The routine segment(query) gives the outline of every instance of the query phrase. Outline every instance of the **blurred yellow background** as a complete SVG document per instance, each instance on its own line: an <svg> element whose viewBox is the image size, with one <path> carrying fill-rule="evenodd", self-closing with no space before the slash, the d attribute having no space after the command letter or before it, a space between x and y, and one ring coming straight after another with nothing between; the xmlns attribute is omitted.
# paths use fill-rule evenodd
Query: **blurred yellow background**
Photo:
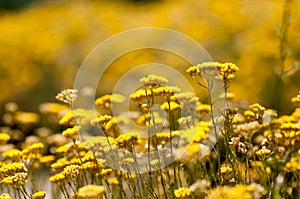
<svg viewBox="0 0 300 199"><path fill-rule="evenodd" d="M168 28L184 33L199 42L208 52L214 61L235 63L240 69L236 78L232 83L230 91L236 94L236 101L245 100L251 103L258 102L271 109L274 97L278 89L275 85L275 71L279 64L279 40L275 28L280 26L282 16L284 0L214 0L171 0L143 1L115 0L85 1L75 0L71 1L63 0L49 1L34 1L27 5L20 8L8 9L3 7L0 14L0 110L6 101L16 101L24 110L36 110L39 104L48 101L55 101L54 95L62 89L69 88L73 86L76 73L82 62L91 50L102 41L115 34L134 28L148 27L150 26ZM119 59L110 67L101 81L105 88L99 89L98 95L111 92L111 87L120 75L134 66L148 62L151 58L151 52L146 56L136 52ZM300 58L300 41L299 37L300 25L300 0L294 0L290 27L288 34L288 57L286 66L287 68ZM300 89L300 72L296 72L285 79L281 95L282 99L281 107L286 111L290 111L292 104L288 100L297 94ZM170 66L181 67L183 71L188 67L185 62L172 59L166 61Z"/></svg>

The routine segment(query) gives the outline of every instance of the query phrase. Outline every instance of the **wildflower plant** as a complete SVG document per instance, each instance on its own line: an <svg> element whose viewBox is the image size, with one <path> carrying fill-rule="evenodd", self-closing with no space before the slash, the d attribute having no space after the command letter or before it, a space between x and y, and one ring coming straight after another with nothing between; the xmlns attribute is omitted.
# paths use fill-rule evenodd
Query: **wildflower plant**
<svg viewBox="0 0 300 199"><path fill-rule="evenodd" d="M0 128L0 145L8 148L0 152L0 198L19 198L42 199L48 195L38 181L40 170L46 170L52 190L51 196L64 199L73 198L79 199L110 198L116 199L123 198L179 198L183 199L194 198L300 198L300 125L299 94L290 100L296 107L290 115L280 115L277 111L256 103L241 107L235 102L234 94L228 92L240 68L233 63L220 63L206 60L186 68L186 72L190 79L206 92L207 98L205 102L199 95L174 84L172 79L156 73L140 76L136 87L126 96L121 93L106 94L93 100L92 107L86 106L79 108L76 100L82 97L82 89L67 89L60 92L55 98L69 106L52 103L44 103L39 108L43 116L55 116L57 125L54 129L42 129L36 127L44 121L38 114L20 111L16 105L11 104L7 107L5 123L8 128ZM116 109L128 102L128 112L121 112ZM285 61L282 42L281 49L281 65ZM94 79L89 77L85 86L93 83ZM185 54L195 63L189 55ZM172 51L177 52L175 47Z"/></svg>

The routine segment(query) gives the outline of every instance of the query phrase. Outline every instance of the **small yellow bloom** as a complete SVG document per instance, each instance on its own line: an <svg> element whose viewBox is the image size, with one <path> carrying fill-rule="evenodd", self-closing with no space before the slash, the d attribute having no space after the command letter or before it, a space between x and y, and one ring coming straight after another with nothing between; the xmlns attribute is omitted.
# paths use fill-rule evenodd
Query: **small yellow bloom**
<svg viewBox="0 0 300 199"><path fill-rule="evenodd" d="M46 155L48 156L43 156L39 158L39 161L42 163L50 163L54 161L55 161L56 157L53 155Z"/></svg>
<svg viewBox="0 0 300 199"><path fill-rule="evenodd" d="M60 183L64 181L65 179L65 175L62 173L58 173L54 175L49 178L49 180L53 183Z"/></svg>
<svg viewBox="0 0 300 199"><path fill-rule="evenodd" d="M33 199L44 199L46 195L46 193L42 191L39 191L37 192L32 195Z"/></svg>
<svg viewBox="0 0 300 199"><path fill-rule="evenodd" d="M109 95L105 95L95 100L95 105L99 107L110 107L112 103L123 103L125 101L125 97L123 95L117 94L113 93L115 94Z"/></svg>
<svg viewBox="0 0 300 199"><path fill-rule="evenodd" d="M151 86L154 87L162 85L168 83L168 79L165 78L165 77L153 75L149 75L146 77L142 77L140 80L140 82L147 86Z"/></svg>
<svg viewBox="0 0 300 199"><path fill-rule="evenodd" d="M71 128L69 128L67 129L62 132L62 134L64 137L72 139L73 141L77 139L78 133L80 129L80 126L75 126Z"/></svg>
<svg viewBox="0 0 300 199"><path fill-rule="evenodd" d="M14 163L5 164L1 165L0 169L0 173L1 173L5 176L11 176L18 172L22 170L22 168L23 168L21 164L16 162L12 162Z"/></svg>
<svg viewBox="0 0 300 199"><path fill-rule="evenodd" d="M227 166L222 166L220 169L221 176L222 175L227 175L231 173L232 172L232 168Z"/></svg>
<svg viewBox="0 0 300 199"><path fill-rule="evenodd" d="M128 150L132 149L133 145L136 144L137 140L138 140L137 136L132 135L128 134L123 134L119 136L116 139L116 145L120 147L121 148L130 149Z"/></svg>
<svg viewBox="0 0 300 199"><path fill-rule="evenodd" d="M18 160L20 158L21 152L20 150L16 149L11 149L7 151L4 151L2 154L3 157L7 157L13 160Z"/></svg>
<svg viewBox="0 0 300 199"><path fill-rule="evenodd" d="M284 168L285 171L290 172L299 172L300 170L300 157L292 157L289 162L287 162Z"/></svg>
<svg viewBox="0 0 300 199"><path fill-rule="evenodd" d="M68 106L52 102L46 102L48 103L43 103L39 105L39 109L41 113L46 114L58 114L58 113L67 109L68 109Z"/></svg>
<svg viewBox="0 0 300 199"><path fill-rule="evenodd" d="M166 111L170 111L168 110L172 111L179 110L181 106L177 103L172 101L171 102L167 103L169 102L165 102L161 105L161 109L165 110Z"/></svg>
<svg viewBox="0 0 300 199"><path fill-rule="evenodd" d="M13 186L17 187L21 187L25 185L27 181L27 175L29 174L22 172L21 173L17 173L14 175L13 175L11 179L13 183Z"/></svg>
<svg viewBox="0 0 300 199"><path fill-rule="evenodd" d="M105 194L105 190L104 186L92 185L89 185L79 188L77 194L76 194L79 199L99 199L103 198L104 192ZM73 198L76 198L75 194L72 194Z"/></svg>
<svg viewBox="0 0 300 199"><path fill-rule="evenodd" d="M10 195L6 193L4 193L0 195L0 199L11 199Z"/></svg>
<svg viewBox="0 0 300 199"><path fill-rule="evenodd" d="M191 193L189 189L189 188L182 187L180 188L175 190L174 192L175 198L179 198L183 199L181 198L186 198L191 195Z"/></svg>
<svg viewBox="0 0 300 199"><path fill-rule="evenodd" d="M66 178L75 178L79 175L81 167L77 165L68 165L70 166L66 166L63 171L63 175L64 174Z"/></svg>
<svg viewBox="0 0 300 199"><path fill-rule="evenodd" d="M30 112L23 112L19 111L15 113L14 118L15 122L18 124L34 124L39 122L40 120L40 118L38 114Z"/></svg>
<svg viewBox="0 0 300 199"><path fill-rule="evenodd" d="M258 157L262 158L260 159L265 159L269 157L272 153L272 151L271 150L264 147L263 148L257 151L256 150L256 155L258 155Z"/></svg>
<svg viewBox="0 0 300 199"><path fill-rule="evenodd" d="M6 144L10 139L10 135L9 135L5 133L0 133L0 146L2 144Z"/></svg>
<svg viewBox="0 0 300 199"><path fill-rule="evenodd" d="M109 178L108 181L108 183L114 185L118 185L119 183L118 179L116 178Z"/></svg>

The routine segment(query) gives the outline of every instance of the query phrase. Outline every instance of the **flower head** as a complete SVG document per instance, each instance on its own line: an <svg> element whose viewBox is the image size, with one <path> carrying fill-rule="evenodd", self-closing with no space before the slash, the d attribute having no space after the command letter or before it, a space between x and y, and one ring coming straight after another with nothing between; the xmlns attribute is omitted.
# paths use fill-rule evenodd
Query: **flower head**
<svg viewBox="0 0 300 199"><path fill-rule="evenodd" d="M191 195L191 190L190 192L189 188L188 188L183 187L179 188L175 190L174 191L175 198L185 198Z"/></svg>
<svg viewBox="0 0 300 199"><path fill-rule="evenodd" d="M33 199L44 199L46 195L46 193L42 191L39 191L37 192L32 195Z"/></svg>
<svg viewBox="0 0 300 199"><path fill-rule="evenodd" d="M76 89L67 89L63 90L59 93L57 94L55 98L60 101L61 101L70 105L74 102L77 97L78 90Z"/></svg>

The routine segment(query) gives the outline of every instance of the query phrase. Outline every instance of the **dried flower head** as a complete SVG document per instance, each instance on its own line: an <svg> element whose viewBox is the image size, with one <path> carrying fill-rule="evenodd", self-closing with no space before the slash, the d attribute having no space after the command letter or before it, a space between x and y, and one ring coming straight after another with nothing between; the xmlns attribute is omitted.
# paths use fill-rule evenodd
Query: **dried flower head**
<svg viewBox="0 0 300 199"><path fill-rule="evenodd" d="M77 97L78 90L76 89L66 89L64 90L63 90L59 93L57 94L55 98L58 100L68 104L71 106Z"/></svg>

